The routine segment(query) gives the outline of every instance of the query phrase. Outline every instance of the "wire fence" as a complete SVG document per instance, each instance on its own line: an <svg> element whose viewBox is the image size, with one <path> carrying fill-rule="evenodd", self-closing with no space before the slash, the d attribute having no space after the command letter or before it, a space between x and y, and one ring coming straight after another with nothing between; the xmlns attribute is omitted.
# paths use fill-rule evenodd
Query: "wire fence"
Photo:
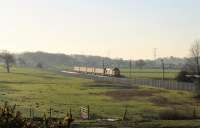
<svg viewBox="0 0 200 128"><path fill-rule="evenodd" d="M42 118L45 116L53 118L62 118L66 117L69 113L72 113L73 117L73 118L78 119L93 119L91 120L98 119L122 119L125 110L125 106L121 105L90 105L72 104L68 104L64 105L59 105L59 107L57 106L56 105L43 108L41 107L38 108L31 106L16 105L16 111L20 111L21 112L23 117L28 118ZM86 112L88 118L85 118L82 116L83 112L81 109L83 108L84 107L86 108L88 112ZM0 106L4 106L4 105L3 101L0 105ZM132 109L131 107L130 110Z"/></svg>
<svg viewBox="0 0 200 128"><path fill-rule="evenodd" d="M131 120L136 121L141 120L164 119L199 119L200 117L200 108L198 104L178 105L168 105L161 109L155 109L151 108L147 109L140 109L133 107L135 106L115 105L90 105L70 104L66 104L66 105L59 107L61 108L50 107L45 109L30 107L30 108L19 105L17 105L16 110L21 112L23 117L28 118L41 118L48 117L53 118L62 119L67 116L67 114L71 113L72 114L74 119L79 120ZM88 117L89 118L83 118L81 108L85 106L88 111L86 113ZM3 103L0 105L3 106ZM62 108L64 107L65 109Z"/></svg>
<svg viewBox="0 0 200 128"><path fill-rule="evenodd" d="M96 75L92 74L78 73L72 73L70 74L66 72L63 72L63 74L67 74L71 76L81 77L83 78L90 79L98 81L108 81L121 84L133 86L138 85L136 86L143 85L151 86L155 87L168 89L177 90L194 91L196 91L197 87L197 84L194 83L180 82L172 80L158 80L154 79L136 78L132 78L134 79L125 78L111 77Z"/></svg>
<svg viewBox="0 0 200 128"><path fill-rule="evenodd" d="M162 80L146 79L136 79L136 78L130 81L134 84L145 85L147 85L155 87L162 88L177 90L193 91L194 91L198 88L196 88L197 86L193 83L179 82L171 80Z"/></svg>

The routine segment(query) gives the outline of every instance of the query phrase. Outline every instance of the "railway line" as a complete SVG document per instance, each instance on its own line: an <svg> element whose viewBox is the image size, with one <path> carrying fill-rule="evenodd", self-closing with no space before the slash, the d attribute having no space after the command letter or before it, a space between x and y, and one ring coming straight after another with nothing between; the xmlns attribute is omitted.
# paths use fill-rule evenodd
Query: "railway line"
<svg viewBox="0 0 200 128"><path fill-rule="evenodd" d="M91 73L84 73L72 71L62 71L59 73L62 73L64 75L70 76L83 78L88 79L99 81L107 81L115 83L124 85L125 86L140 86L142 85L154 87L161 88L169 89L174 90L194 91L196 91L197 84L196 86L194 83L190 83L180 82L169 80L161 80L149 79L135 78L131 79L124 77L126 78L114 77L106 76L90 74Z"/></svg>

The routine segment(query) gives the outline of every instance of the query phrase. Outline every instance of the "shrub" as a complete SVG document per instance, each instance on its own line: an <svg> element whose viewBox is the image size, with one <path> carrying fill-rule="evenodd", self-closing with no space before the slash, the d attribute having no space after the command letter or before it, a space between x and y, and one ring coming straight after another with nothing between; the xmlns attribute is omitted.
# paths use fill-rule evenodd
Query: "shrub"
<svg viewBox="0 0 200 128"><path fill-rule="evenodd" d="M176 108L171 108L167 110L165 110L160 112L159 115L160 119L165 120L180 120L195 119L199 117L196 115L196 111L193 110L195 109L190 109L186 110L185 108L184 110L179 108L180 109ZM191 111L187 111L189 110L190 110Z"/></svg>
<svg viewBox="0 0 200 128"><path fill-rule="evenodd" d="M71 123L72 122L74 121L71 114L67 114L67 115L63 120L51 118L46 118L46 116L43 117L45 118L41 118L37 119L38 118L29 119L22 117L22 116L21 112L17 111L15 111L16 105L12 106L11 106L7 104L9 103L5 102L4 106L0 106L0 128L38 128L42 127L49 128L69 128Z"/></svg>
<svg viewBox="0 0 200 128"><path fill-rule="evenodd" d="M176 78L177 81L188 82L193 82L192 78L190 77L185 76L190 74L190 73L186 71L183 71L179 72L179 73Z"/></svg>

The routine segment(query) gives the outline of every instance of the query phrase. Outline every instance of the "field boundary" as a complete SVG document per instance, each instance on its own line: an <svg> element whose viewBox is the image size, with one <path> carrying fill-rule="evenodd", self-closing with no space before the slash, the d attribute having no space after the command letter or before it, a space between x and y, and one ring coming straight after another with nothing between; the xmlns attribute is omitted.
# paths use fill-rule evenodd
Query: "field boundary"
<svg viewBox="0 0 200 128"><path fill-rule="evenodd" d="M124 78L111 77L96 75L92 74L80 73L72 72L62 71L61 73L65 75L73 76L75 77L79 77L83 78L90 79L98 81L108 81L116 83L124 84L132 86L136 86L145 85L155 87L168 89L177 90L192 91L196 91L197 87L197 85L193 83L181 82L179 82L171 80L158 80L154 79L140 78L132 78L134 79Z"/></svg>

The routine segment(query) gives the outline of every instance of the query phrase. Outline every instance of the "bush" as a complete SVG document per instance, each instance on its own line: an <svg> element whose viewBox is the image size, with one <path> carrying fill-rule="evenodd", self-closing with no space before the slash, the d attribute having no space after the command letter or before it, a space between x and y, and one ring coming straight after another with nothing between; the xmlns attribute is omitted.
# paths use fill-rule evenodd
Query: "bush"
<svg viewBox="0 0 200 128"><path fill-rule="evenodd" d="M188 82L193 82L192 78L190 77L185 76L190 74L190 73L186 71L183 71L179 72L179 73L176 78L177 81Z"/></svg>
<svg viewBox="0 0 200 128"><path fill-rule="evenodd" d="M47 128L69 128L71 124L74 120L73 118L72 120L72 116L71 114L67 114L67 115L63 120L50 118L50 117L47 118L45 114L44 117L45 118L38 118L40 119L34 118L30 119L22 117L22 113L18 111L16 111L16 105L12 106L11 106L7 104L9 103L5 102L4 106L0 106L0 128L39 128L43 127Z"/></svg>
<svg viewBox="0 0 200 128"><path fill-rule="evenodd" d="M171 108L167 110L165 110L159 113L159 115L160 119L165 120L182 120L193 119L197 119L198 117L196 113L196 109L190 109L186 110L184 109L185 110L178 108ZM191 111L188 111L189 110Z"/></svg>

